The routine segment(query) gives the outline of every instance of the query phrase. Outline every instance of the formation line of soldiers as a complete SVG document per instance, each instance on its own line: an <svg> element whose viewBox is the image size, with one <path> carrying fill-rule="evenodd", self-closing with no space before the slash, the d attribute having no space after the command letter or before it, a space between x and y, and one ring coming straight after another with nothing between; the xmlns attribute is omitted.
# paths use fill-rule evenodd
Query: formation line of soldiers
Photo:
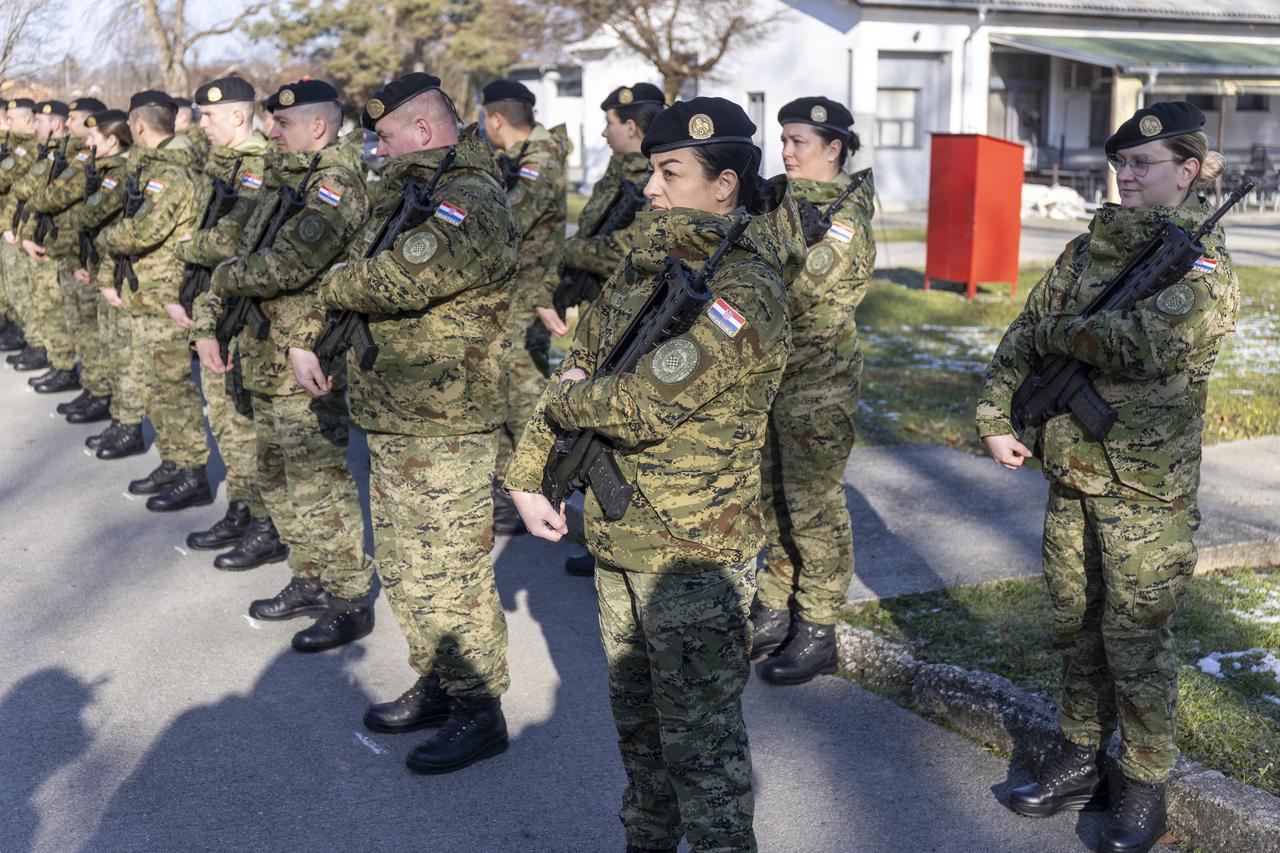
<svg viewBox="0 0 1280 853"><path fill-rule="evenodd" d="M584 488L587 547L569 552L566 570L595 577L612 706L628 782L620 811L629 851L755 851L751 763L740 698L754 659L767 682L797 685L837 668L834 627L854 565L842 476L851 445L862 363L854 319L874 267L872 174L844 169L859 144L848 108L825 97L798 98L779 111L786 175L762 180L755 125L738 104L715 97L668 104L651 84L618 87L601 106L612 159L566 240L566 131L537 123L533 93L514 80L484 86L479 124L464 126L438 78L418 71L388 82L364 102L358 132L343 135L338 90L316 78L286 84L265 99L260 132L253 86L236 76L206 82L188 105L156 90L136 93L125 112L91 99L7 102L0 179L4 231L0 343L39 393L82 392L58 407L70 423L110 422L85 442L104 461L144 453L143 418L151 420L161 464L128 487L158 513L211 504L204 411L226 468L227 514L187 543L219 552L214 566L236 571L288 560L289 584L248 607L253 619L315 618L291 643L301 653L336 648L373 631L373 572L408 643L416 681L402 696L366 709L364 725L379 732L435 731L406 757L412 770L444 774L505 751L508 739L500 699L509 687L506 627L490 561L495 535L567 536L558 462L572 446L588 449L589 470L570 470L567 489ZM1102 452L1066 430L1044 457L1055 483L1045 544L1057 608L1089 613L1085 577L1135 570L1138 582L1120 610L1126 633L1101 644L1061 613L1068 693L1094 691L1093 699L1064 701L1065 771L1014 797L1025 815L1095 804L1108 771L1093 754L1116 720L1088 711L1118 700L1127 747L1123 778L1156 788L1173 760L1167 666L1122 676L1117 657L1165 661L1168 620L1190 544L1195 478L1157 489L1145 474L1136 437L1113 478L1093 455L1084 480L1072 455ZM1206 150L1182 146L1170 157L1123 161L1121 187L1176 163L1174 189L1131 193L1125 208L1105 208L1083 249L1078 242L1037 289L998 353L979 412L980 430L996 460L1014 466L1031 453L1009 430L1007 389L1040 351L1069 351L1121 376L1108 391L1137 399L1133 430L1145 428L1152 398L1184 400L1178 445L1160 452L1190 454L1208 366L1233 313L1234 278L1219 239L1181 301L1156 300L1151 323L1083 328L1070 321L1081 288L1165 216L1202 217L1189 187L1205 177ZM368 435L375 560L363 552L360 507L345 456L351 423ZM1113 840L1163 827L1162 799L1131 797L1117 811L1104 850L1148 849ZM1119 523L1145 526L1120 564L1111 544L1098 555L1080 537ZM1141 145L1194 138L1191 114L1161 112L1163 136L1141 115ZM564 359L552 367L551 336L569 334L573 312L579 317ZM364 159L364 132L377 135L377 172ZM1151 563L1148 539L1169 550Z"/></svg>

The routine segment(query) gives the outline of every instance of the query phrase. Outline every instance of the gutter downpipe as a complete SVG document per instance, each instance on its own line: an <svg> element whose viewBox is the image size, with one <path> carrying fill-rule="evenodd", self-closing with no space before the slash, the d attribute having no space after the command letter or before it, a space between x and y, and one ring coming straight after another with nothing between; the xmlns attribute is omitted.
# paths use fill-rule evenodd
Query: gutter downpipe
<svg viewBox="0 0 1280 853"><path fill-rule="evenodd" d="M968 90L971 42L975 35L983 26L987 17L989 7L987 3L983 3L978 6L976 22L970 27L970 31L964 40L962 46L961 114L961 132L968 132L972 129L968 125L969 110L969 94Z"/></svg>

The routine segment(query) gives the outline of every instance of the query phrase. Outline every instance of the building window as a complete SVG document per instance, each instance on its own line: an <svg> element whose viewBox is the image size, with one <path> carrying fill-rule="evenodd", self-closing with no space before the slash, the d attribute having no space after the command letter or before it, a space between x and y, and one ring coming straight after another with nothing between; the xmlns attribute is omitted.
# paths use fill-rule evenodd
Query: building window
<svg viewBox="0 0 1280 853"><path fill-rule="evenodd" d="M583 92L583 85L581 76L563 76L558 79L556 85L558 97L581 97Z"/></svg>
<svg viewBox="0 0 1280 853"><path fill-rule="evenodd" d="M1211 112L1218 110L1218 99L1216 95L1202 94L1188 94L1185 100L1205 112Z"/></svg>
<svg viewBox="0 0 1280 853"><path fill-rule="evenodd" d="M1269 97L1266 95L1249 93L1237 95L1235 108L1237 112L1266 112L1270 111Z"/></svg>
<svg viewBox="0 0 1280 853"><path fill-rule="evenodd" d="M920 148L918 134L918 111L920 89L878 89L877 94L877 148Z"/></svg>
<svg viewBox="0 0 1280 853"><path fill-rule="evenodd" d="M748 115L757 128L753 138L755 145L761 149L761 164L765 158L765 129L767 118L765 108L765 92L750 92L746 95L748 99Z"/></svg>
<svg viewBox="0 0 1280 853"><path fill-rule="evenodd" d="M1090 147L1102 147L1113 131L1111 124L1111 105L1112 83L1108 81L1090 92L1090 109L1089 142Z"/></svg>

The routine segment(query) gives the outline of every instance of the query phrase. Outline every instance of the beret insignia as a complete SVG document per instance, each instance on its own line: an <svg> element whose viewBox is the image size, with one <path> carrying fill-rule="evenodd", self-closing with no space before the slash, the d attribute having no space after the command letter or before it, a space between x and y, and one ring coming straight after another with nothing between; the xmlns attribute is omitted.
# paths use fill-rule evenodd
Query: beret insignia
<svg viewBox="0 0 1280 853"><path fill-rule="evenodd" d="M278 100L281 105L287 107L293 105L295 102L295 96L293 90L286 88L280 92Z"/></svg>
<svg viewBox="0 0 1280 853"><path fill-rule="evenodd" d="M1153 115L1147 115L1140 120L1139 127L1140 132L1145 136L1155 136L1163 131L1163 126L1159 118Z"/></svg>
<svg viewBox="0 0 1280 853"><path fill-rule="evenodd" d="M699 141L709 139L714 135L715 129L712 119L707 114L699 113L691 118L688 125L688 131L691 138Z"/></svg>

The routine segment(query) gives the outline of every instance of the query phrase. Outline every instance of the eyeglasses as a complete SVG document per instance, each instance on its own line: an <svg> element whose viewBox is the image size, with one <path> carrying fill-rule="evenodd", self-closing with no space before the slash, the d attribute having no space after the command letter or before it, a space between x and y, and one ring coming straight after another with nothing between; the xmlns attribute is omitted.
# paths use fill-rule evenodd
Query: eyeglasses
<svg viewBox="0 0 1280 853"><path fill-rule="evenodd" d="M1114 156L1107 156L1107 162L1111 170L1117 174L1127 166L1135 177L1141 178L1147 175L1151 165L1158 163L1174 162L1175 158L1160 160L1152 160L1144 157L1140 157L1132 161L1127 161L1122 158Z"/></svg>

